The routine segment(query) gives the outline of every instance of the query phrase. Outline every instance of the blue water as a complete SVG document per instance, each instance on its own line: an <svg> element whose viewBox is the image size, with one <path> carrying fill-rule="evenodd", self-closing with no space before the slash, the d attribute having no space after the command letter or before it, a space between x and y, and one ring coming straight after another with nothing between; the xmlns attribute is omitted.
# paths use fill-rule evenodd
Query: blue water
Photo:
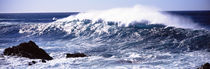
<svg viewBox="0 0 210 69"><path fill-rule="evenodd" d="M74 15L79 13L77 12L72 12L70 13L0 13L0 22L15 22L24 23L28 22L35 23L46 23L55 21L57 19L64 18L64 17L68 17L70 15ZM54 17L55 19L53 19Z"/></svg>
<svg viewBox="0 0 210 69"><path fill-rule="evenodd" d="M151 23L154 22L146 19L139 21L133 21L130 23L125 23L117 21L108 21L102 18L97 20L87 18L83 19L78 16L89 16L84 14L76 13L11 13L0 13L0 53L2 53L5 48L17 45L17 44L31 40L35 41L38 45L49 53L54 59L45 63L38 63L31 66L27 66L27 62L32 60L39 61L38 59L30 59L17 57L13 57L7 56L4 58L0 58L0 68L16 68L20 69L25 68L44 68L42 69L49 68L94 68L126 68L139 69L143 68L154 69L166 69L171 68L175 69L186 68L196 68L205 63L210 61L209 56L210 58L210 34L209 30L210 26L210 16L209 11L173 11L168 12L158 12L161 13L166 13L171 17L178 18L179 22L183 22L183 23L177 24L171 23L175 25L171 25L166 23ZM90 57L80 58L65 58L65 53L78 53L76 52L86 53ZM184 25L184 22L192 22L188 25ZM183 21L185 20L190 20L192 21ZM183 17L180 20L179 17ZM183 18L187 18L183 20Z"/></svg>

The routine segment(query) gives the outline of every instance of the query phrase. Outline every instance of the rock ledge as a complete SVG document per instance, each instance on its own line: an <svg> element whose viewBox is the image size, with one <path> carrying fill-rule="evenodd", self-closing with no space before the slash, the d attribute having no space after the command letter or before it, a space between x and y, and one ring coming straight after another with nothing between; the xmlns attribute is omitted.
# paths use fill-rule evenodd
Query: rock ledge
<svg viewBox="0 0 210 69"><path fill-rule="evenodd" d="M48 55L45 51L37 46L33 41L29 41L28 43L25 42L20 44L16 46L13 46L11 49L10 47L5 49L3 53L5 55L11 56L15 56L24 57L32 59L41 59L48 60L52 60L53 58Z"/></svg>

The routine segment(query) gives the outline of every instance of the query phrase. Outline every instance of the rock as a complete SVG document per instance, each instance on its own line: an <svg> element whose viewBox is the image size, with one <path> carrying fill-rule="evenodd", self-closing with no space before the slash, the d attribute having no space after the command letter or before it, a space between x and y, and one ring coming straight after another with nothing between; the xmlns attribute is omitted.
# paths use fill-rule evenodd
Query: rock
<svg viewBox="0 0 210 69"><path fill-rule="evenodd" d="M46 63L46 60L42 59L41 61L42 63Z"/></svg>
<svg viewBox="0 0 210 69"><path fill-rule="evenodd" d="M71 54L67 53L66 56L66 58L72 58L81 57L85 57L88 56L83 53L79 53Z"/></svg>
<svg viewBox="0 0 210 69"><path fill-rule="evenodd" d="M28 65L32 65L33 64L29 62Z"/></svg>
<svg viewBox="0 0 210 69"><path fill-rule="evenodd" d="M210 64L208 63L206 63L199 68L197 69L210 69Z"/></svg>
<svg viewBox="0 0 210 69"><path fill-rule="evenodd" d="M45 51L37 46L33 41L29 41L28 43L22 43L17 46L13 46L12 48L6 48L3 53L4 55L13 56L17 56L24 57L32 59L39 59L52 60L53 58L48 55Z"/></svg>
<svg viewBox="0 0 210 69"><path fill-rule="evenodd" d="M32 65L38 62L34 61L31 61L33 62L29 62L28 65Z"/></svg>

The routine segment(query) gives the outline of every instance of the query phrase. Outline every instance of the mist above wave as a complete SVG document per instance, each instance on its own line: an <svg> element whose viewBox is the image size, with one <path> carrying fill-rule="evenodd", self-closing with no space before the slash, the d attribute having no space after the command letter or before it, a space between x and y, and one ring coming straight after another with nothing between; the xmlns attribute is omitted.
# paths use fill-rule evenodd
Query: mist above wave
<svg viewBox="0 0 210 69"><path fill-rule="evenodd" d="M180 16L176 16L168 14L164 12L159 12L161 11L155 8L148 7L137 5L136 6L129 8L117 8L106 10L96 11L90 11L82 13L76 14L78 15L73 15L65 18L56 20L55 22L44 24L37 24L29 26L24 27L21 29L20 29L19 33L29 32L33 34L37 34L37 33L41 34L44 32L53 30L49 28L53 28L53 29L58 31L59 30L67 32L68 34L75 33L76 33L78 36L80 32L89 30L93 30L98 33L108 32L109 29L119 27L128 27L132 25L145 26L147 26L153 24L159 24L169 26L173 26L179 28L188 28L195 29L199 27L189 19ZM115 26L110 26L113 25Z"/></svg>
<svg viewBox="0 0 210 69"><path fill-rule="evenodd" d="M142 22L146 21L150 24L163 24L168 26L172 26L182 28L196 28L196 24L194 24L192 20L179 16L171 15L165 12L161 12L160 10L156 8L143 6L139 5L135 5L137 6L126 8L116 8L105 10L98 10L90 11L82 13L77 14L79 15L70 16L66 18L58 20L56 21L66 21L79 20L83 20L88 19L94 22L98 21L99 20L105 20L103 21L108 22L110 21L118 23L119 26L128 26L130 23L135 22Z"/></svg>

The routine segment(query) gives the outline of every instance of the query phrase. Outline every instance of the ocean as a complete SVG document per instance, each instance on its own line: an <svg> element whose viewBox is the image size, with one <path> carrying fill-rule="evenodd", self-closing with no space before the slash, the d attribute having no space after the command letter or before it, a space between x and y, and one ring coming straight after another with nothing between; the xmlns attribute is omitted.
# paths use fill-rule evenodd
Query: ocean
<svg viewBox="0 0 210 69"><path fill-rule="evenodd" d="M10 56L0 57L0 69L144 69L142 68L151 69L194 69L199 67L206 62L210 63L210 19L210 11L153 11L149 10L143 11L137 8L125 9L113 9L105 11L84 12L54 13L0 13L0 53L2 54L5 48L18 45L23 42L27 42L30 40L36 42L39 47L45 50L48 54L54 58L53 60L47 61L47 63L43 63L39 62L33 65L28 66L28 62L33 61L39 61L39 59L29 59L27 58ZM65 55L67 53L84 53L88 55L88 57L72 58L66 58Z"/></svg>

